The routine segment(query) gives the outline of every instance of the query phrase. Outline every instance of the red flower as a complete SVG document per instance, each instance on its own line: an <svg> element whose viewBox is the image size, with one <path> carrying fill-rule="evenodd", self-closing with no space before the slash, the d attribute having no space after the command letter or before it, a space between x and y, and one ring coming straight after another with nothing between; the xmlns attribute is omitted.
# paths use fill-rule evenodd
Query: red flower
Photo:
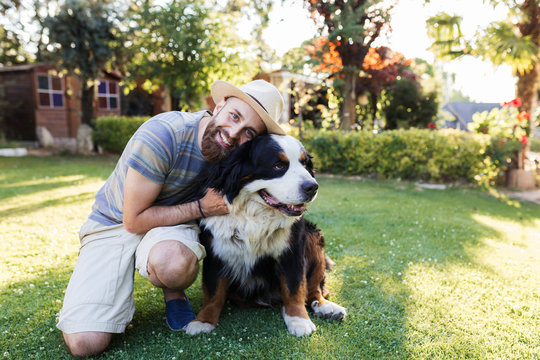
<svg viewBox="0 0 540 360"><path fill-rule="evenodd" d="M521 140L520 140L522 144L526 145L527 143L527 135L523 135L521 138Z"/></svg>
<svg viewBox="0 0 540 360"><path fill-rule="evenodd" d="M531 115L527 112L524 111L520 112L517 116L518 121L520 122L526 119L528 120L529 119Z"/></svg>
<svg viewBox="0 0 540 360"><path fill-rule="evenodd" d="M434 129L435 128L435 124L433 123L429 123L428 126L430 129Z"/></svg>
<svg viewBox="0 0 540 360"><path fill-rule="evenodd" d="M513 101L503 103L502 107L509 107L507 106L517 107L517 108L521 107L522 103L521 99L520 98L516 98L512 100Z"/></svg>

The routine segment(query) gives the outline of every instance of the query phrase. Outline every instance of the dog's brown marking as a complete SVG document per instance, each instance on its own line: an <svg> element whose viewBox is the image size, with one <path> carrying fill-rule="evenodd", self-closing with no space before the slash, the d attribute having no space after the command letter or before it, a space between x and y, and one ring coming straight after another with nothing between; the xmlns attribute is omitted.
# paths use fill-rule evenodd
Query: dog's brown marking
<svg viewBox="0 0 540 360"><path fill-rule="evenodd" d="M300 156L300 160L302 163L306 160L307 154L304 152L302 152Z"/></svg>
<svg viewBox="0 0 540 360"><path fill-rule="evenodd" d="M314 300L318 301L320 306L326 302L325 298L328 297L329 293L325 286L326 270L326 257L324 251L324 238L322 234L319 230L315 231L310 231L306 232L306 255L308 263L308 267L312 268L307 285L308 295L306 299L306 305L310 305Z"/></svg>
<svg viewBox="0 0 540 360"><path fill-rule="evenodd" d="M289 159L285 153L284 152L280 152L278 155L278 158L285 163L289 163Z"/></svg>
<svg viewBox="0 0 540 360"><path fill-rule="evenodd" d="M285 309L285 313L289 316L293 317L299 317L307 319L309 318L305 305L305 301L307 294L307 288L305 280L301 281L296 292L292 295L288 287L286 279L283 275L280 279L281 287L281 293L282 297L283 305Z"/></svg>
<svg viewBox="0 0 540 360"><path fill-rule="evenodd" d="M218 285L214 296L210 296L206 287L203 284L203 305L201 309L196 318L197 321L209 323L216 326L219 320L220 314L222 310L227 296L227 292L229 284L227 278L220 278L218 281Z"/></svg>
<svg viewBox="0 0 540 360"><path fill-rule="evenodd" d="M246 182L250 180L253 176L253 174L249 174L239 180L242 182Z"/></svg>

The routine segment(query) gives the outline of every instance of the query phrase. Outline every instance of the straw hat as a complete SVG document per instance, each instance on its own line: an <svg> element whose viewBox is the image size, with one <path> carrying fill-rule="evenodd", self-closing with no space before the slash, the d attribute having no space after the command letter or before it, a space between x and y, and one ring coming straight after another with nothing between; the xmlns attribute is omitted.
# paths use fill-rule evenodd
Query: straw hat
<svg viewBox="0 0 540 360"><path fill-rule="evenodd" d="M226 81L218 80L211 85L211 92L213 100L216 104L225 98L232 97L238 98L250 105L258 114L261 118L266 126L268 133L274 134L285 135L284 130L278 125L278 121L282 113L284 104L283 99L277 88L268 82L263 80L254 80L238 88Z"/></svg>

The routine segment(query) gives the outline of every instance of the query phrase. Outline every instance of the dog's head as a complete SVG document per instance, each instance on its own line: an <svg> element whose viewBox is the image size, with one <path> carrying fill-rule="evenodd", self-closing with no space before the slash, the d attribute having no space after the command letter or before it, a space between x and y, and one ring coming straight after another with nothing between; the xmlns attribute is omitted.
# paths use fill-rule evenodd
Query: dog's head
<svg viewBox="0 0 540 360"><path fill-rule="evenodd" d="M299 141L290 136L270 135L262 135L234 150L226 159L217 164L213 164L207 169L205 187L212 188L225 195L231 205L240 193L247 192L250 201L257 201L263 206L271 207L287 216L300 216L306 209L306 204L314 200L318 189L318 185L314 178L311 157Z"/></svg>

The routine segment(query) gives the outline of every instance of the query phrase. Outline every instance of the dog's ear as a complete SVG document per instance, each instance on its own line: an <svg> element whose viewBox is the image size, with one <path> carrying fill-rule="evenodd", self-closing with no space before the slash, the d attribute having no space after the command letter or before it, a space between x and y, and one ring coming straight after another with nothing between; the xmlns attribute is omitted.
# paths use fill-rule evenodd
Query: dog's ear
<svg viewBox="0 0 540 360"><path fill-rule="evenodd" d="M253 165L250 158L250 154L252 146L252 141L249 141L234 150L224 159L218 163L208 165L205 171L205 179L202 184L204 189L213 188L221 194L226 196L230 204L238 194L243 186L246 184L253 172Z"/></svg>

